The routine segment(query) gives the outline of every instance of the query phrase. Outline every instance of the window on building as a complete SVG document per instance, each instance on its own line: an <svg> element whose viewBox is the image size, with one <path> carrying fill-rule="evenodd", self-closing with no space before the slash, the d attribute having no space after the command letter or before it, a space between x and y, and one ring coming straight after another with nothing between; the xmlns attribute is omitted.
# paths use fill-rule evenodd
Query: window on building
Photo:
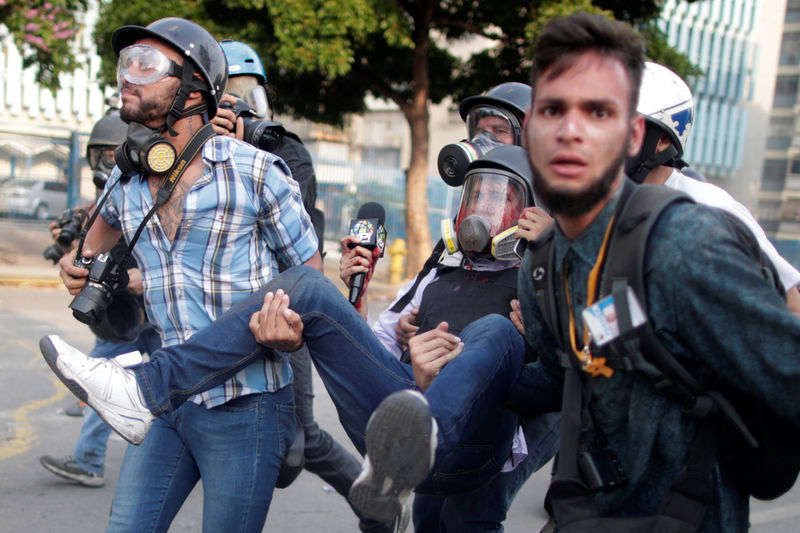
<svg viewBox="0 0 800 533"><path fill-rule="evenodd" d="M766 219L773 220L778 218L778 214L781 206L781 202L773 200L760 200L758 206L758 220L760 221Z"/></svg>
<svg viewBox="0 0 800 533"><path fill-rule="evenodd" d="M786 178L786 174L788 165L788 160L784 159L765 159L762 174L761 190L770 191L779 191L783 190Z"/></svg>
<svg viewBox="0 0 800 533"><path fill-rule="evenodd" d="M785 21L786 23L793 22L800 22L800 1L796 0L787 0L786 16Z"/></svg>
<svg viewBox="0 0 800 533"><path fill-rule="evenodd" d="M769 125L769 130L766 144L768 149L785 150L791 146L792 138L794 131L794 117L771 117Z"/></svg>
<svg viewBox="0 0 800 533"><path fill-rule="evenodd" d="M774 107L779 108L793 107L797 100L798 80L798 76L794 75L783 75L777 77L776 81L774 101Z"/></svg>
<svg viewBox="0 0 800 533"><path fill-rule="evenodd" d="M800 64L800 33L785 33L783 36L780 53L780 65L796 65Z"/></svg>
<svg viewBox="0 0 800 533"><path fill-rule="evenodd" d="M783 220L800 221L800 200L791 199L786 201L785 201L781 207L777 219Z"/></svg>
<svg viewBox="0 0 800 533"><path fill-rule="evenodd" d="M769 124L769 136L787 136L791 137L794 133L795 118L793 117L771 117Z"/></svg>
<svg viewBox="0 0 800 533"><path fill-rule="evenodd" d="M800 157L795 155L792 159L790 167L790 174L794 174L796 175L800 174Z"/></svg>

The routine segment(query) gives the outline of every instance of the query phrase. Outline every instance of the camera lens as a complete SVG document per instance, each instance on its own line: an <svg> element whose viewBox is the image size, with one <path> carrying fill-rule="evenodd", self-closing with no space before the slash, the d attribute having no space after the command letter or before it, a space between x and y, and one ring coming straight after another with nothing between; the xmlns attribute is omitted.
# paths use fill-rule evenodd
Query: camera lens
<svg viewBox="0 0 800 533"><path fill-rule="evenodd" d="M84 287L74 298L69 307L72 309L73 315L76 319L85 324L94 325L98 324L103 317L108 306L112 298L112 291L105 284L89 281Z"/></svg>
<svg viewBox="0 0 800 533"><path fill-rule="evenodd" d="M61 247L56 244L51 244L43 253L44 258L51 261L55 264L61 259L65 253Z"/></svg>
<svg viewBox="0 0 800 533"><path fill-rule="evenodd" d="M244 118L244 140L260 149L270 152L274 152L280 142L282 136L278 130L272 126L270 122L256 119Z"/></svg>

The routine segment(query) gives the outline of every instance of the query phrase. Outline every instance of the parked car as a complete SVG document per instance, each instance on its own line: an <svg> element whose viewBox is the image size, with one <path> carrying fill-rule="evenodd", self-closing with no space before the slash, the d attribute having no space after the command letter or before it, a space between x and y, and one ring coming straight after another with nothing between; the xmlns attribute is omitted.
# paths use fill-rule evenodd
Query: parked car
<svg viewBox="0 0 800 533"><path fill-rule="evenodd" d="M61 182L31 179L15 180L4 181L0 186L0 213L7 215L20 215L33 217L39 219L49 219L57 216L67 208L68 202L67 184Z"/></svg>

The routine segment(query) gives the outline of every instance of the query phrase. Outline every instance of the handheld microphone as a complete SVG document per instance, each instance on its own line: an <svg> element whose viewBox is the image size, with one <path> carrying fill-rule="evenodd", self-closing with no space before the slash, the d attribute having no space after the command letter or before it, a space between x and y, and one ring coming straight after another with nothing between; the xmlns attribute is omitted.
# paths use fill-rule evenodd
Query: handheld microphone
<svg viewBox="0 0 800 533"><path fill-rule="evenodd" d="M356 219L351 220L349 234L359 238L359 243L350 243L349 247L362 246L373 251L376 247L380 249L380 257L383 256L386 240L386 231L384 227L385 213L383 206L375 202L367 202L359 208ZM352 305L356 305L361 295L365 281L365 273L358 273L352 276L349 296L349 300Z"/></svg>

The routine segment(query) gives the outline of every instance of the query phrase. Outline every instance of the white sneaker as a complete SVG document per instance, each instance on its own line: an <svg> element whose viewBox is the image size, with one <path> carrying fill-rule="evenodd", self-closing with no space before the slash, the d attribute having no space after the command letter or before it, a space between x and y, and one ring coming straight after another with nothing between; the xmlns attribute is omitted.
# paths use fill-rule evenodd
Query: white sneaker
<svg viewBox="0 0 800 533"><path fill-rule="evenodd" d="M142 442L155 418L145 406L133 372L125 368L115 359L89 357L65 342L59 336L51 335L42 338L39 343L43 356L53 371L72 393L92 407L109 426L127 441L135 445Z"/></svg>
<svg viewBox="0 0 800 533"><path fill-rule="evenodd" d="M392 394L379 405L370 417L366 430L366 455L361 474L354 482L348 496L349 501L359 512L368 517L386 523L393 522L401 513L406 499L418 484L426 478L433 466L437 444L437 426L424 395L416 391L404 390Z"/></svg>

